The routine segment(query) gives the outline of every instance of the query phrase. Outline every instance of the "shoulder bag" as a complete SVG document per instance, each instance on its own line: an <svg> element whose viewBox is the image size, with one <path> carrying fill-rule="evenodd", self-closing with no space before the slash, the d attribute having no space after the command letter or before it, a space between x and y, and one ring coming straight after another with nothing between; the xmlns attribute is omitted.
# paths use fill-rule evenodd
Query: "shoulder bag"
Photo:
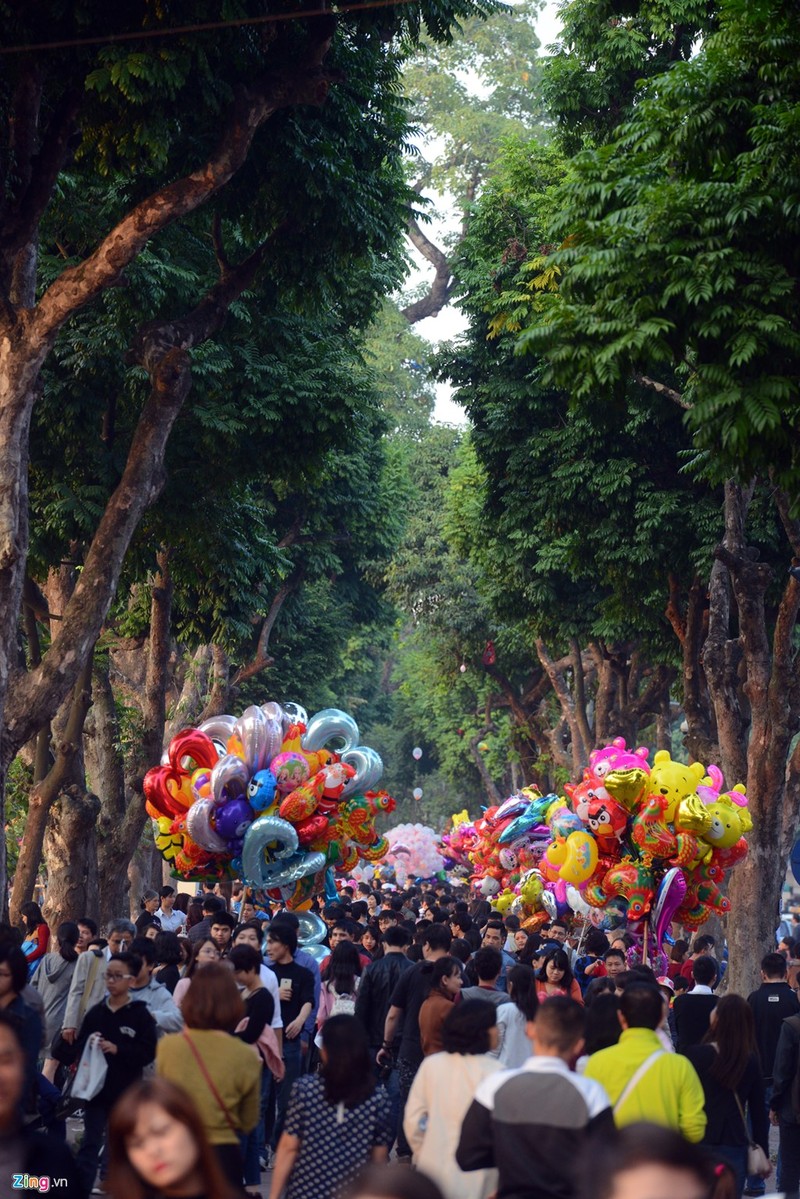
<svg viewBox="0 0 800 1199"><path fill-rule="evenodd" d="M656 1060L666 1052L659 1048L643 1061L634 1073L622 1091L613 1107L613 1112L615 1116L619 1109L629 1097L635 1088L644 1077Z"/></svg>
<svg viewBox="0 0 800 1199"><path fill-rule="evenodd" d="M733 1093L742 1121L748 1143L747 1166L747 1173L749 1177L758 1176L765 1178L771 1173L771 1164L768 1157L760 1145L753 1141L747 1123L743 1106L735 1088Z"/></svg>

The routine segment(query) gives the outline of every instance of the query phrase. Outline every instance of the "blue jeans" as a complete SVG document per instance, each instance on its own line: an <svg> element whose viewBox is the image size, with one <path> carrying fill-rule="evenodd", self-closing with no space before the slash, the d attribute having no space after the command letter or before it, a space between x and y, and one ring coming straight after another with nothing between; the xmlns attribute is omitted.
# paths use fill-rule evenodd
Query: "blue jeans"
<svg viewBox="0 0 800 1199"><path fill-rule="evenodd" d="M747 1165L748 1145L733 1146L715 1145L709 1147L714 1155L729 1165L734 1172L736 1184L736 1195L741 1196L745 1183Z"/></svg>
<svg viewBox="0 0 800 1199"><path fill-rule="evenodd" d="M262 1066L259 1118L255 1127L250 1133L242 1135L241 1141L244 1175L244 1182L246 1186L259 1185L261 1180L260 1158L263 1154L265 1149L265 1118L268 1099L271 1093L271 1087L272 1075L266 1067Z"/></svg>
<svg viewBox="0 0 800 1199"><path fill-rule="evenodd" d="M285 1077L278 1085L277 1092L277 1114L271 1142L272 1148L275 1149L282 1133L291 1090L294 1083L300 1076L302 1071L302 1057L301 1042L299 1036L293 1040L287 1039L284 1034L283 1051L283 1057L285 1068Z"/></svg>

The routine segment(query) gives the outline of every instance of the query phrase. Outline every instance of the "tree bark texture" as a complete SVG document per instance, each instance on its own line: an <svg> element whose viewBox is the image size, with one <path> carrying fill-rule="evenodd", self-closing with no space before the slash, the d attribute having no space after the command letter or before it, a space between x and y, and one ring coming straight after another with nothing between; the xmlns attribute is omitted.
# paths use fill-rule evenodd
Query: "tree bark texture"
<svg viewBox="0 0 800 1199"><path fill-rule="evenodd" d="M100 910L95 839L86 835L86 830L93 828L101 808L98 797L74 784L62 792L51 809L44 842L45 853L50 869L47 901L43 910L47 923L54 928L64 920L76 920L84 915L93 915Z"/></svg>

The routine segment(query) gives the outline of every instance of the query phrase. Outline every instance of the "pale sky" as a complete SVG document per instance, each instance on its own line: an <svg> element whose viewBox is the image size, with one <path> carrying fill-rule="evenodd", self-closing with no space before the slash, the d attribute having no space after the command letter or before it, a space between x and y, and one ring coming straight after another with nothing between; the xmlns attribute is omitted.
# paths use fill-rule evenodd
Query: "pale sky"
<svg viewBox="0 0 800 1199"><path fill-rule="evenodd" d="M461 313L453 307L447 307L439 315L417 323L415 329L419 334L435 344L441 341L447 341L458 335L465 327L466 323ZM437 384L434 418L438 422L452 424L463 424L467 421L463 410L450 399L452 388L446 384ZM543 53L557 36L560 26L557 15L560 0L546 0L536 26ZM435 221L425 227L425 232L433 241L437 241L437 229L446 230L448 225L447 217L445 213L439 222ZM430 276L430 270L421 258L412 250L413 255L420 263L422 268L418 274L409 277L408 283L412 285L422 279Z"/></svg>

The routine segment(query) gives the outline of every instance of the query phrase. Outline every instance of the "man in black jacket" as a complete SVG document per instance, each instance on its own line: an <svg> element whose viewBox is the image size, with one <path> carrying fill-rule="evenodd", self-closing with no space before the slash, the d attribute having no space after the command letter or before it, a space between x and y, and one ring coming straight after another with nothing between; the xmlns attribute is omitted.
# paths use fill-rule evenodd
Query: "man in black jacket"
<svg viewBox="0 0 800 1199"><path fill-rule="evenodd" d="M777 1045L784 1020L800 1014L800 1004L795 993L786 981L787 965L785 958L776 952L766 954L761 963L762 985L748 996L748 1002L753 1012L757 1044L760 1058L767 1106L769 1106L773 1091L773 1076ZM766 1188L764 1180L757 1177L749 1177L746 1184L746 1192L750 1195L764 1195ZM776 1175L776 1186L781 1190L782 1182L781 1159L779 1154Z"/></svg>
<svg viewBox="0 0 800 1199"><path fill-rule="evenodd" d="M371 1056L376 1063L376 1073L384 1079L391 1103L392 1128L397 1130L400 1116L400 1092L395 1061L398 1037L391 1048L392 1062L382 1066L376 1060L383 1043L386 1017L390 1006L391 997L400 978L413 964L407 957L405 952L412 940L410 932L394 923L382 934L381 941L384 947L384 956L369 965L362 975L355 1006L355 1017L360 1020L367 1032Z"/></svg>

